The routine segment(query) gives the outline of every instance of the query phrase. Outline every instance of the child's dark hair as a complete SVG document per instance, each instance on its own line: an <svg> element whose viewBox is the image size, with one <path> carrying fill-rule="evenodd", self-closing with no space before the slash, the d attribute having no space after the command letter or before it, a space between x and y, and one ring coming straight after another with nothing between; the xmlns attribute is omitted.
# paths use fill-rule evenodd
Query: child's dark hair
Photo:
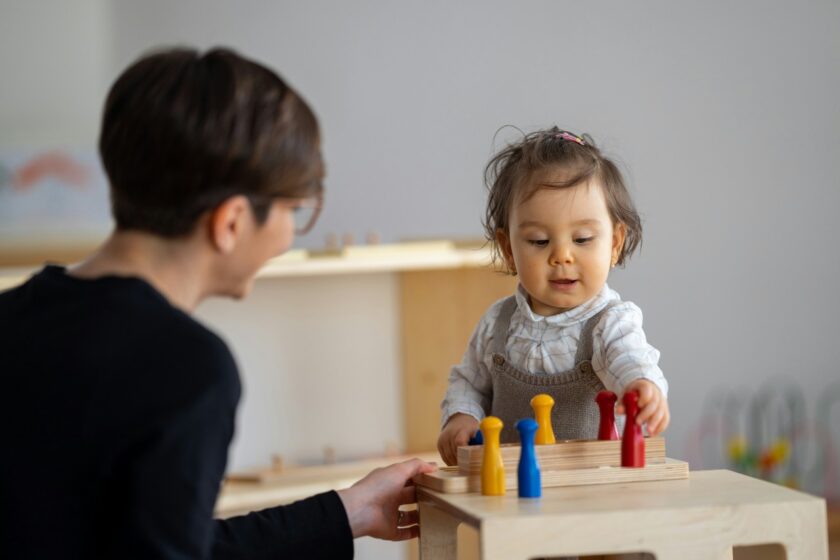
<svg viewBox="0 0 840 560"><path fill-rule="evenodd" d="M169 238L191 233L201 215L229 197L240 194L248 197L258 223L264 223L273 197L304 198L322 194L323 166L320 153L318 124L315 115L302 98L271 70L230 50L217 48L203 54L191 49L171 49L144 56L125 70L113 84L105 104L98 148L110 183L112 212L118 229L147 231Z"/></svg>
<svg viewBox="0 0 840 560"><path fill-rule="evenodd" d="M495 240L497 230L508 232L508 220L513 204L528 200L538 190L544 188L568 188L596 178L603 187L607 206L613 225L624 224L626 231L624 245L619 253L616 264L622 265L641 243L642 235L641 221L620 172L615 164L603 155L588 134L581 137L555 127L526 134L519 142L509 145L493 156L485 168L485 180L489 193L484 225L486 237L493 247L494 261L499 264L506 263ZM533 184L532 180L535 174L551 168L560 168L569 174L562 182Z"/></svg>

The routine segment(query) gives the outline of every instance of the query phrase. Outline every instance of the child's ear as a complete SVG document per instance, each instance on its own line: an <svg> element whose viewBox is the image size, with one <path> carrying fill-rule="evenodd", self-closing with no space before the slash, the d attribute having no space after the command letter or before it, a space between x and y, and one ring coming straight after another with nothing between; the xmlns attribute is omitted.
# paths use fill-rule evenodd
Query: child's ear
<svg viewBox="0 0 840 560"><path fill-rule="evenodd" d="M251 216L249 202L245 196L238 195L228 198L210 212L208 223L210 242L217 251L226 254L233 252L247 225L247 221Z"/></svg>
<svg viewBox="0 0 840 560"><path fill-rule="evenodd" d="M495 237L498 248L499 247L504 258L507 266L511 273L516 274L516 269L514 260L512 254L510 239L506 231L497 228Z"/></svg>
<svg viewBox="0 0 840 560"><path fill-rule="evenodd" d="M616 266L623 249L626 237L626 227L624 223L620 222L614 226L612 242L611 257L611 266Z"/></svg>

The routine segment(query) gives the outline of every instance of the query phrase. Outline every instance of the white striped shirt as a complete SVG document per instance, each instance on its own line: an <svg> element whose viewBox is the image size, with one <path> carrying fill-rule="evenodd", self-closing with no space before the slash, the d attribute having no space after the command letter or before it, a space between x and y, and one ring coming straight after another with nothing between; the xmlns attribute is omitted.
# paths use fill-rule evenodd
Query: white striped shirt
<svg viewBox="0 0 840 560"><path fill-rule="evenodd" d="M566 372L575 366L575 356L583 325L611 301L620 299L620 295L606 285L594 298L568 311L548 317L534 314L527 301L527 295L520 284L515 294L517 306L511 318L506 345L507 359L513 367L529 373L551 375ZM613 306L601 317L593 332L593 370L607 389L616 393L620 398L628 384L638 379L647 379L656 384L667 398L668 384L658 364L660 352L648 343L642 327L643 317L641 310L632 302L622 302ZM461 363L452 367L449 376L449 387L441 405L443 425L454 414L459 412L471 415L480 420L489 412L492 389L491 369L492 357L489 350L495 323L503 304L503 299L491 306L478 323Z"/></svg>

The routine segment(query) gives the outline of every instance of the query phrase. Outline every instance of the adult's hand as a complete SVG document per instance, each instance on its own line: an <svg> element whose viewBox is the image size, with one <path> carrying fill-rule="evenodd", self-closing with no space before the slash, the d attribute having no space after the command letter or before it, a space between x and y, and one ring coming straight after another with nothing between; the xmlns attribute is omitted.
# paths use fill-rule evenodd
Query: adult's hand
<svg viewBox="0 0 840 560"><path fill-rule="evenodd" d="M400 512L399 506L416 503L416 495L412 479L416 474L432 472L437 468L434 464L415 459L376 469L349 488L337 491L346 511L354 538L362 536L370 536L381 539L397 541L415 538L419 533L419 519L417 510Z"/></svg>

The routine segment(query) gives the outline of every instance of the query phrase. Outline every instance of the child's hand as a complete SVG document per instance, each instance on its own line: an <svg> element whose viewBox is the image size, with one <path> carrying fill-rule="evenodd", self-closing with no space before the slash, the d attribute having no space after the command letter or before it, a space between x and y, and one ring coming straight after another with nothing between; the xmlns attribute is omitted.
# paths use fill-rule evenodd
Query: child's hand
<svg viewBox="0 0 840 560"><path fill-rule="evenodd" d="M664 432L670 421L670 414L667 400L656 385L650 381L643 379L638 379L627 386L624 392L636 390L639 395L639 411L636 418L636 423L641 426L646 421L648 431L652 437ZM616 411L620 414L624 413L624 405L619 405Z"/></svg>
<svg viewBox="0 0 840 560"><path fill-rule="evenodd" d="M457 447L467 445L469 440L479 430L479 421L470 415L461 413L456 413L449 418L441 433L437 444L439 453L446 464L450 466L457 464Z"/></svg>

